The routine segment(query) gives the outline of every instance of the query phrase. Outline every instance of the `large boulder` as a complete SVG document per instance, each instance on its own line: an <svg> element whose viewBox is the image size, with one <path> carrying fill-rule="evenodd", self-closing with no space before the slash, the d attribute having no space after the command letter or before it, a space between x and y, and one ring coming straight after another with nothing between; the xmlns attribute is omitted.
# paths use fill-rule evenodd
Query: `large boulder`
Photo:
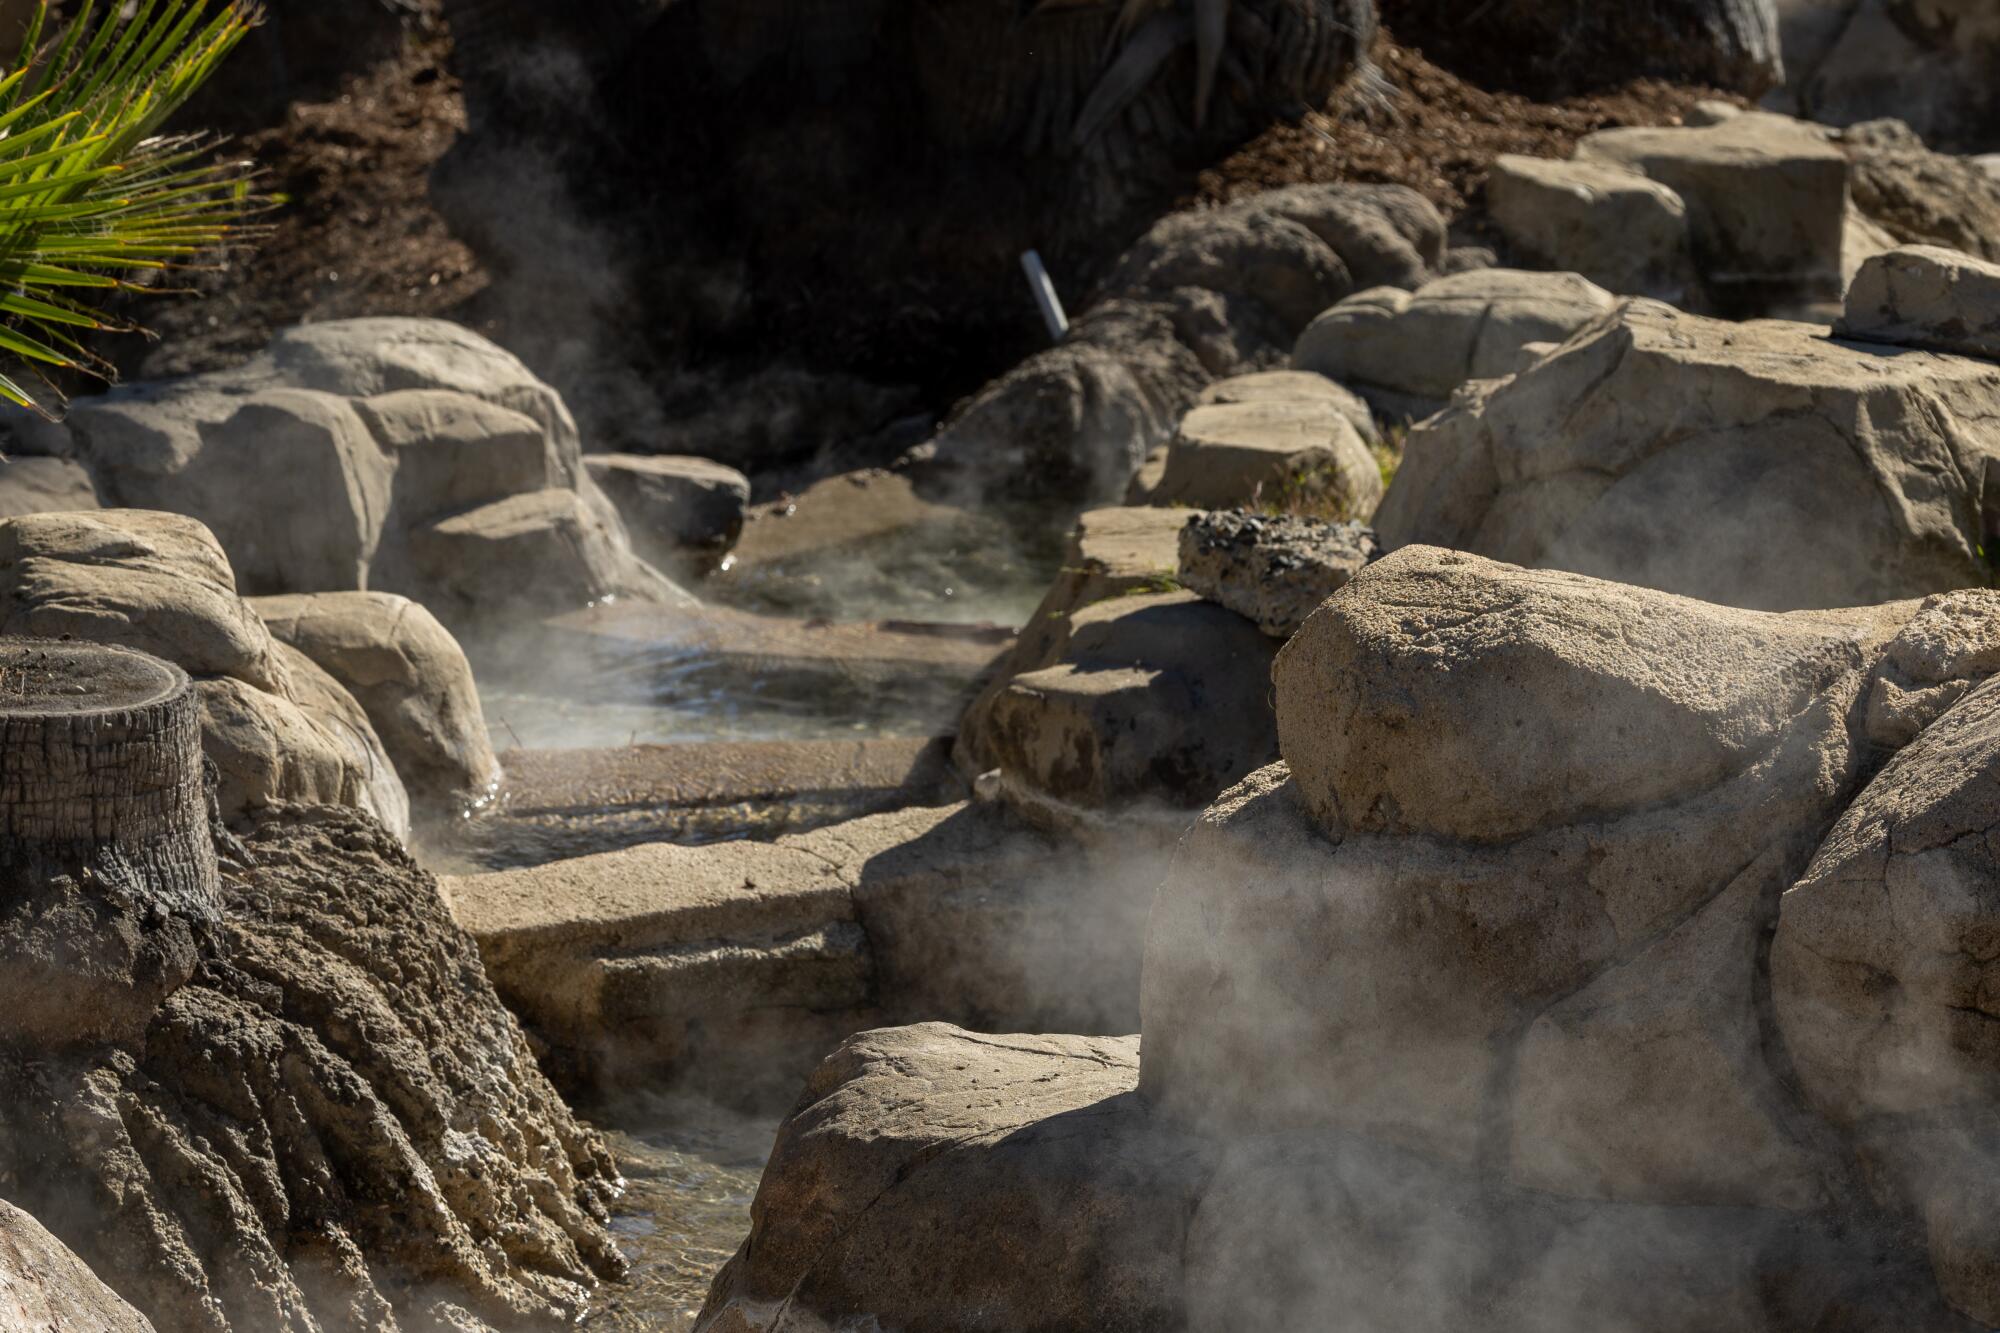
<svg viewBox="0 0 2000 1333"><path fill-rule="evenodd" d="M1784 17L1784 43L1791 79L1782 96L1805 116L1831 125L1849 125L1891 115L1906 121L1927 139L1968 150L1991 149L2000 133L2000 100L1990 75L2000 51L2000 14L1982 0L1778 0Z"/></svg>
<svg viewBox="0 0 2000 1333"><path fill-rule="evenodd" d="M575 425L559 396L510 355L467 330L436 320L364 319L304 325L281 333L262 353L237 368L179 379L131 384L74 404L66 424L74 449L95 475L107 503L172 511L200 519L216 534L248 591L259 595L372 589L412 595L456 625L577 606L608 593L671 599L672 586L634 556L616 513L582 467ZM505 512L510 543L470 545L453 537L467 524L491 529L496 506Z"/></svg>
<svg viewBox="0 0 2000 1333"><path fill-rule="evenodd" d="M47 1232L33 1217L0 1200L0 1325L27 1333L155 1333L153 1325L102 1282L76 1255Z"/></svg>
<svg viewBox="0 0 2000 1333"><path fill-rule="evenodd" d="M1578 275L1488 269L1450 275L1410 292L1388 288L1367 290L1320 313L1299 337L1291 358L1294 368L1319 373L1355 389L1387 416L1426 417L1469 380L1508 376L1521 366L1526 345L1562 341L1612 308L1614 297Z"/></svg>
<svg viewBox="0 0 2000 1333"><path fill-rule="evenodd" d="M1332 402L1310 398L1199 405L1184 416L1169 445L1161 478L1148 497L1150 504L1215 508L1254 505L1309 509L1362 520L1373 513L1384 492L1379 467L1348 415Z"/></svg>
<svg viewBox="0 0 2000 1333"><path fill-rule="evenodd" d="M353 591L250 599L250 604L278 641L298 651L333 678L359 703L405 784L424 799L443 802L486 794L498 779L499 769L483 718L472 670L457 642L424 607L394 594Z"/></svg>
<svg viewBox="0 0 2000 1333"><path fill-rule="evenodd" d="M231 565L211 533L195 519L152 511L106 510L0 519L0 633L111 643L146 651L185 669L193 678L203 713L203 746L219 770L222 811L231 818L257 806L286 801L346 804L371 810L399 834L408 830L408 798L375 730L355 699L301 655L273 639L259 615L238 595Z"/></svg>
<svg viewBox="0 0 2000 1333"><path fill-rule="evenodd" d="M1467 393L1446 412L1416 428L1375 524L1387 548L1416 542L1455 547L1517 564L1563 569L1764 610L1863 605L1984 583L1989 542L1981 515L1986 473L1999 449L1981 424L2000 409L2000 368L1986 362L1828 340L1820 327L1776 322L1737 324L1687 315L1655 302L1634 299L1513 380Z"/></svg>
<svg viewBox="0 0 2000 1333"><path fill-rule="evenodd" d="M1759 313L1788 306L1839 300L1843 287L1843 252L1848 204L1848 160L1821 126L1754 111L1699 127L1636 127L1601 130L1582 139L1575 155L1579 162L1632 169L1672 189L1687 203L1695 259L1711 296L1725 311Z"/></svg>

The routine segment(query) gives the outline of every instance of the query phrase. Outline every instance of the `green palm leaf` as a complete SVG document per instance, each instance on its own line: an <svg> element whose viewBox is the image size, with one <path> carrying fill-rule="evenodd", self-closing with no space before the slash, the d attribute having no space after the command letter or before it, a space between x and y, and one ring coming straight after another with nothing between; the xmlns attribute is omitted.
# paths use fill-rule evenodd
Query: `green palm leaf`
<svg viewBox="0 0 2000 1333"><path fill-rule="evenodd" d="M85 0L78 14L52 37L48 0L40 0L13 68L0 72L0 359L107 375L110 371L66 330L124 328L80 296L131 288L138 276L193 264L202 253L246 236L249 220L277 202L253 191L251 164L211 161L212 140L159 132L262 16L256 0L228 0L211 10L211 0L141 0L136 6ZM15 375L0 374L0 400L46 411Z"/></svg>

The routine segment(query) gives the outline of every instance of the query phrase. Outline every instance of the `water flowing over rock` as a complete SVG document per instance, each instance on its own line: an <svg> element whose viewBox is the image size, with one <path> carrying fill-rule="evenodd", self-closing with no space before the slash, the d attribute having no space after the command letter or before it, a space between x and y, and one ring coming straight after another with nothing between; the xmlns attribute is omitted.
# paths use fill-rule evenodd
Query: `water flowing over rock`
<svg viewBox="0 0 2000 1333"><path fill-rule="evenodd" d="M12 1112L0 1130L0 1180L164 1333L312 1333L336 1329L492 1331L557 1326L575 1319L593 1282L623 1268L600 1218L617 1176L599 1140L575 1121L536 1068L519 1030L492 994L471 939L451 923L433 880L366 814L324 807L265 810L223 860L222 915L192 979L169 997L135 1041L54 1058L44 1050L0 1052Z"/></svg>
<svg viewBox="0 0 2000 1333"><path fill-rule="evenodd" d="M1819 327L1771 321L1738 324L1687 315L1657 303L1633 299L1582 332L1557 352L1501 384L1476 387L1411 433L1404 462L1374 522L1386 547L1423 543L1460 548L1510 563L1564 569L1735 605L1772 610L1872 604L1978 584L1986 579L1985 479L1999 449L1981 423L2000 410L2000 365L1828 339Z"/></svg>

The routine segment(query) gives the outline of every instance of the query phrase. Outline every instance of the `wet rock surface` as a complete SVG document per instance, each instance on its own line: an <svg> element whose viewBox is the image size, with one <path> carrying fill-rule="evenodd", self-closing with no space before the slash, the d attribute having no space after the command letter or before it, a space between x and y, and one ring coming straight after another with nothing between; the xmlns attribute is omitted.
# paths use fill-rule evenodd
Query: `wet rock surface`
<svg viewBox="0 0 2000 1333"><path fill-rule="evenodd" d="M1319 606L1381 552L1373 532L1359 524L1284 516L1266 516L1239 510L1195 515L1181 528L1179 578L1190 590L1255 622L1265 634L1281 640L1290 638Z"/></svg>
<svg viewBox="0 0 2000 1333"><path fill-rule="evenodd" d="M60 1059L12 1050L4 1057L13 1098L0 1147L8 1187L162 1329L513 1328L573 1319L596 1278L617 1274L621 1263L598 1219L616 1179L600 1140L574 1120L535 1067L524 1040L486 982L473 941L450 922L433 880L367 815L323 807L263 812L224 862L222 919L193 979L168 999L136 1042Z"/></svg>

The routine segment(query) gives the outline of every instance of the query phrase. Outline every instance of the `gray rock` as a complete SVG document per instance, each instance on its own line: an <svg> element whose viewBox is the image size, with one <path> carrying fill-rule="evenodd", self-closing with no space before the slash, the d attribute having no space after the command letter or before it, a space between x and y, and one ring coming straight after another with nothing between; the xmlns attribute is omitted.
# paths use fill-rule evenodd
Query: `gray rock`
<svg viewBox="0 0 2000 1333"><path fill-rule="evenodd" d="M1501 385L1481 387L1411 433L1399 471L1374 523L1386 547L1424 543L1468 550L1513 564L1558 568L1730 604L1773 610L1874 604L1982 583L1986 579L1979 497L1995 449L1978 423L2000 410L2000 369L1986 362L1831 341L1815 326L1770 322L1737 324L1687 315L1637 299L1572 343Z"/></svg>
<svg viewBox="0 0 2000 1333"><path fill-rule="evenodd" d="M1380 432L1372 411L1359 395L1325 376L1306 371L1274 370L1246 374L1218 380L1207 387L1197 399L1197 406L1259 402L1323 401L1335 406L1354 428L1355 432L1371 447L1379 442Z"/></svg>
<svg viewBox="0 0 2000 1333"><path fill-rule="evenodd" d="M1560 161L1508 154L1495 159L1486 187L1488 213L1516 256L1537 265L1576 273L1613 294L1653 296L1678 305L1688 305L1695 283L1686 203L1672 189L1628 168L1577 161Z"/></svg>
<svg viewBox="0 0 2000 1333"><path fill-rule="evenodd" d="M750 498L750 480L737 470L702 458L619 454L592 454L583 459L588 472L617 507L637 550L647 559L666 568L686 567L704 573L722 559L740 536Z"/></svg>
<svg viewBox="0 0 2000 1333"><path fill-rule="evenodd" d="M1243 510L1193 515L1181 530L1179 578L1193 592L1255 622L1267 636L1287 640L1327 598L1347 584L1380 551L1373 532L1356 523L1335 523L1316 519L1254 515Z"/></svg>
<svg viewBox="0 0 2000 1333"><path fill-rule="evenodd" d="M1182 420L1169 445L1164 473L1150 495L1150 503L1208 508L1263 505L1287 508L1302 506L1362 520L1373 513L1383 494L1380 470L1362 437L1356 432L1347 413L1327 399L1300 398L1196 406Z"/></svg>
<svg viewBox="0 0 2000 1333"><path fill-rule="evenodd" d="M353 592L251 599L251 605L279 641L297 650L340 683L362 707L405 785L422 800L444 804L488 792L500 776L470 666L456 641L424 607L393 594Z"/></svg>
<svg viewBox="0 0 2000 1333"><path fill-rule="evenodd" d="M1837 336L1862 341L1894 344L1993 360L2000 359L2000 264L1983 261L1963 252L1931 246L1906 246L1871 258L1861 267L1848 293L1845 311L1835 330Z"/></svg>
<svg viewBox="0 0 2000 1333"><path fill-rule="evenodd" d="M1847 204L1848 162L1823 128L1759 111L1700 128L1619 128L1595 132L1578 143L1577 161L1633 169L1673 189L1688 205L1696 261L1710 293L1727 310L1761 313L1784 306L1839 299L1842 288L1842 226Z"/></svg>
<svg viewBox="0 0 2000 1333"><path fill-rule="evenodd" d="M1849 125L1891 115L1905 120L1929 140L1972 145L1990 143L2000 112L1990 73L2000 53L2000 16L1983 0L1927 0L1922 10L1910 10L1892 0L1784 0L1786 60L1793 75L1785 94L1804 116L1832 125Z"/></svg>
<svg viewBox="0 0 2000 1333"><path fill-rule="evenodd" d="M1578 275L1493 269L1460 274L1434 281L1412 293L1394 289L1369 289L1322 312L1300 336L1291 357L1294 368L1317 372L1353 388L1385 414L1420 417L1436 409L1465 381L1513 374L1520 346L1533 342L1560 342L1613 307L1614 297Z"/></svg>
<svg viewBox="0 0 2000 1333"><path fill-rule="evenodd" d="M1851 188L1855 207L1899 245L1941 245L1991 261L2000 260L2000 181L1975 158L1931 151L1906 123L1891 119L1852 125L1838 139L1851 164Z"/></svg>

